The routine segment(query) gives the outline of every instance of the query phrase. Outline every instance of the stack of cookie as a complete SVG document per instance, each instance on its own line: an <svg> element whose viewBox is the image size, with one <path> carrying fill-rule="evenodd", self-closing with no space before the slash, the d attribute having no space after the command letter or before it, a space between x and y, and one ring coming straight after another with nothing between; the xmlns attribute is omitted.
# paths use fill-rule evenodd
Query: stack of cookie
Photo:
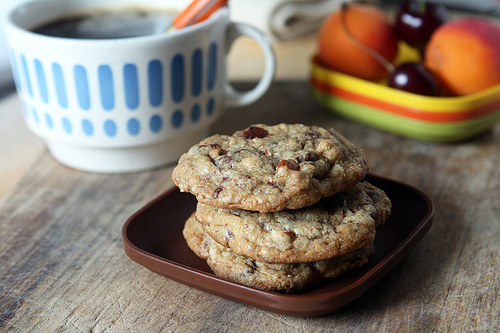
<svg viewBox="0 0 500 333"><path fill-rule="evenodd" d="M367 263L374 250L375 228L386 220L390 214L391 203L383 191L363 180L368 172L366 159L361 150L335 131L313 126L282 124L271 126L259 124L230 135L215 135L203 140L182 156L173 172L174 181L181 191L193 193L198 201L196 211L186 222L183 233L188 245L195 254L205 260L217 276L265 290L288 292L298 290L326 278L332 278Z"/></svg>

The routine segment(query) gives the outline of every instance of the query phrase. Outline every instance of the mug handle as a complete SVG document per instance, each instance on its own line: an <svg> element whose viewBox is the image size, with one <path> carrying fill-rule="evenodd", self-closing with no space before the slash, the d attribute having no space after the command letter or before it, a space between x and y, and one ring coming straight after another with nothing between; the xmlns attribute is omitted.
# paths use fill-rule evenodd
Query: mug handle
<svg viewBox="0 0 500 333"><path fill-rule="evenodd" d="M227 29L227 48L226 53L230 51L231 46L236 39L242 36L246 36L249 37L258 43L264 53L265 67L263 75L257 85L252 90L246 91L238 91L231 86L226 77L226 80L224 84L225 92L225 105L228 107L238 107L247 105L253 103L263 95L269 88L274 78L276 63L275 55L272 46L272 42L269 37L258 29L244 23L230 22Z"/></svg>

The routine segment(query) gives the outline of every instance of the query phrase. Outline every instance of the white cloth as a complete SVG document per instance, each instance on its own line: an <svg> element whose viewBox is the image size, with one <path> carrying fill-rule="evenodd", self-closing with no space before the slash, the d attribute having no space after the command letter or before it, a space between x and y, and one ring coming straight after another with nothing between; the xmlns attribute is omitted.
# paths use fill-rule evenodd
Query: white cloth
<svg viewBox="0 0 500 333"><path fill-rule="evenodd" d="M340 7L345 0L230 0L229 4L231 12L231 17L233 21L251 24L268 33L275 38L283 41L295 39L317 30L325 18L332 12Z"/></svg>

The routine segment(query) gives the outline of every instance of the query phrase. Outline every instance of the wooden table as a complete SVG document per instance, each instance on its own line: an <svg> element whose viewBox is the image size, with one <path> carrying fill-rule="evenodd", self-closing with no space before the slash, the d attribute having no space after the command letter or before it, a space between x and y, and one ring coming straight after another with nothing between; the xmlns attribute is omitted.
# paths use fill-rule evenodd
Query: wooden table
<svg viewBox="0 0 500 333"><path fill-rule="evenodd" d="M43 152L0 206L0 331L19 332L159 332L226 331L230 332L355 331L408 332L451 331L498 332L500 324L500 199L500 126L472 140L457 144L436 144L406 139L336 117L313 101L304 82L275 84L262 100L242 110L229 110L211 131L228 134L254 123L298 122L336 128L352 141L365 149L373 173L418 187L433 199L436 209L432 229L408 256L377 284L362 296L338 311L320 317L300 318L280 315L244 305L197 290L156 274L133 262L124 253L120 233L124 222L137 210L172 186L171 166L148 172L119 175L88 174L67 168L54 161L47 151Z"/></svg>

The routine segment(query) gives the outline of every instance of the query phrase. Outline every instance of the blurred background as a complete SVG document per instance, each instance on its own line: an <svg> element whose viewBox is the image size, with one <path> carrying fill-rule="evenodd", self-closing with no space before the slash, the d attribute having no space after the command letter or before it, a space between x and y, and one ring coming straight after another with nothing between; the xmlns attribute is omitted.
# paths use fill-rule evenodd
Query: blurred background
<svg viewBox="0 0 500 333"><path fill-rule="evenodd" d="M276 74L276 80L297 80L306 79L309 73L309 59L316 51L316 44L315 33L327 15L348 0L230 0L232 20L251 24L268 33L273 40L278 60L278 66ZM259 77L262 70L263 62L258 49L252 41L241 38L230 51L228 65L230 78L234 80L254 80ZM492 15L500 15L500 0L432 0L428 2L442 3L458 12L463 11ZM7 50L2 30L0 34L0 96L10 93L13 85ZM0 13L2 20L9 8L28 0L0 0ZM389 12L396 7L400 0L374 0L366 2L374 3L386 8ZM179 0L179 7L187 4L190 0Z"/></svg>

